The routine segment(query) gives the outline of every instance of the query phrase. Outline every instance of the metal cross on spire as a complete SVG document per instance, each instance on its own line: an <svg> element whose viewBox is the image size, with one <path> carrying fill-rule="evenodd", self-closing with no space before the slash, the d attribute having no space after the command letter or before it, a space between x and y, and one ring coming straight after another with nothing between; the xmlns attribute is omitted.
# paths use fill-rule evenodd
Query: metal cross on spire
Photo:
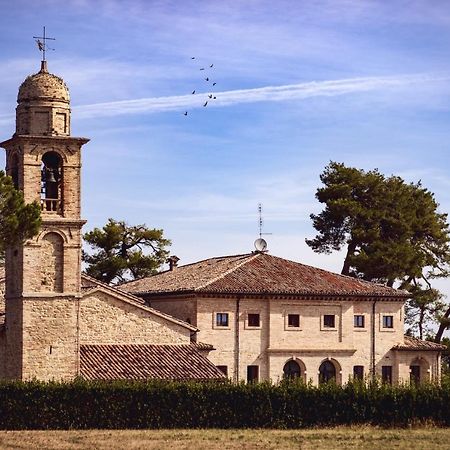
<svg viewBox="0 0 450 450"><path fill-rule="evenodd" d="M39 37L35 36L32 37L35 39L38 46L39 50L43 52L43 57L42 61L46 61L46 51L48 47L47 46L47 40L56 40L55 38L47 37L46 34L46 28L44 25L43 30L43 36Z"/></svg>

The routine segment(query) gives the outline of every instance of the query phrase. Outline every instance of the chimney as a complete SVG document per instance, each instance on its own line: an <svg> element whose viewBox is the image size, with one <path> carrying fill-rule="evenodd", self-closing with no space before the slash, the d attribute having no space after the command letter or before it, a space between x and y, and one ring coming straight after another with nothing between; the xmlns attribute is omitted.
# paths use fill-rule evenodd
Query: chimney
<svg viewBox="0 0 450 450"><path fill-rule="evenodd" d="M169 268L169 270L172 271L177 267L177 263L181 259L174 255L173 255L168 258Z"/></svg>

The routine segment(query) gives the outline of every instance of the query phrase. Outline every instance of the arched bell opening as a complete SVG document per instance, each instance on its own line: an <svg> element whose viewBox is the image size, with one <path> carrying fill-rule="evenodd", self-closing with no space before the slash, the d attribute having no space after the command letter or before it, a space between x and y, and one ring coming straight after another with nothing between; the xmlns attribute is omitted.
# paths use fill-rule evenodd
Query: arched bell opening
<svg viewBox="0 0 450 450"><path fill-rule="evenodd" d="M332 359L325 359L319 367L319 384L323 384L333 382L337 384L341 384L341 368L338 362Z"/></svg>
<svg viewBox="0 0 450 450"><path fill-rule="evenodd" d="M301 379L306 382L306 369L304 364L301 360L295 359L291 359L286 362L283 368L283 379Z"/></svg>
<svg viewBox="0 0 450 450"><path fill-rule="evenodd" d="M430 381L430 373L431 369L429 363L425 358L421 357L417 357L411 361L410 368L410 383L416 385Z"/></svg>
<svg viewBox="0 0 450 450"><path fill-rule="evenodd" d="M12 179L15 189L19 189L19 159L18 154L14 153L11 158L9 163L8 174Z"/></svg>
<svg viewBox="0 0 450 450"><path fill-rule="evenodd" d="M62 209L62 159L60 155L53 151L51 151L44 154L42 158L41 175L41 207L44 212L61 213Z"/></svg>

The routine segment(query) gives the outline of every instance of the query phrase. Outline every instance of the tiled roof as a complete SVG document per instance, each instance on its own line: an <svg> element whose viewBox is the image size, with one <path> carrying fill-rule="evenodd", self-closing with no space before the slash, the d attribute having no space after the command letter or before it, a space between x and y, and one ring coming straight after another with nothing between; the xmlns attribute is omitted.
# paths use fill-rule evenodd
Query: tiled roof
<svg viewBox="0 0 450 450"><path fill-rule="evenodd" d="M186 265L149 277L120 285L119 289L136 294L181 294L186 293L284 295L340 296L386 297L404 299L410 295L405 291L397 290L381 284L373 283L342 275L270 255L265 253L252 253L242 255L217 257Z"/></svg>
<svg viewBox="0 0 450 450"><path fill-rule="evenodd" d="M147 345L132 344L128 345L81 345L81 375L84 379L93 380L103 380L126 379L138 380L155 379L178 380L201 380L224 379L223 373L218 369L192 345Z"/></svg>
<svg viewBox="0 0 450 450"><path fill-rule="evenodd" d="M422 340L414 337L404 335L404 342L396 345L393 348L393 350L402 350L409 351L413 350L432 351L440 351L448 348L444 345L429 341Z"/></svg>

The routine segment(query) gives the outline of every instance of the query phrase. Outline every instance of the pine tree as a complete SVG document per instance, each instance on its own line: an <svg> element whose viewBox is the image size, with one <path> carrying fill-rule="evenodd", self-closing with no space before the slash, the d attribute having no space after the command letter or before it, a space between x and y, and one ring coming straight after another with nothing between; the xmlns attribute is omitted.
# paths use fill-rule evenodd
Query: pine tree
<svg viewBox="0 0 450 450"><path fill-rule="evenodd" d="M386 177L377 170L369 171L348 167L341 163L330 162L320 177L324 186L317 189L316 198L326 205L321 213L310 215L317 233L315 238L305 241L317 253L329 253L335 250L347 249L341 273L371 281L375 281L409 290L412 298L408 305L408 322L422 337L427 321L443 318L446 306L440 293L432 288L430 279L448 276L450 268L450 239L447 215L440 213L433 194L419 183L407 183L399 177L394 176Z"/></svg>
<svg viewBox="0 0 450 450"><path fill-rule="evenodd" d="M131 226L122 221L117 221L113 219L109 219L107 224L102 229L96 228L84 235L84 240L94 249L93 253L83 252L83 262L87 263L86 274L106 283L119 282L131 279L136 279L155 274L160 267L167 259L169 253L165 248L170 245L170 240L164 238L162 229L149 229L146 225Z"/></svg>
<svg viewBox="0 0 450 450"><path fill-rule="evenodd" d="M0 171L0 258L3 262L5 251L7 247L12 247L36 235L39 230L41 223L40 215L41 211L40 205L36 202L29 204L25 204L22 192L16 189L11 178L2 171Z"/></svg>

